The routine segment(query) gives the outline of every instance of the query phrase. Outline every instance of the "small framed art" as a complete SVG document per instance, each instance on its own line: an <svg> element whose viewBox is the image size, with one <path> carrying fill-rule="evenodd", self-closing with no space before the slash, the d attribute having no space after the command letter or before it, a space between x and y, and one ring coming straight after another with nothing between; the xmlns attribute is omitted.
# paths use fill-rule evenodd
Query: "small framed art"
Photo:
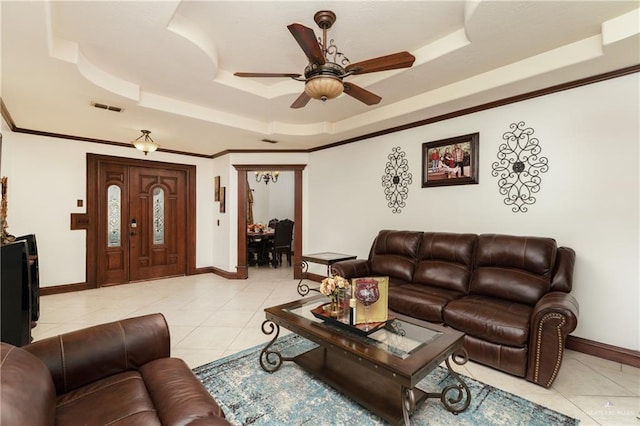
<svg viewBox="0 0 640 426"><path fill-rule="evenodd" d="M220 176L215 176L214 179L214 201L220 201Z"/></svg>
<svg viewBox="0 0 640 426"><path fill-rule="evenodd" d="M224 187L220 187L219 192L219 197L220 207L219 211L222 213L226 213L226 188Z"/></svg>

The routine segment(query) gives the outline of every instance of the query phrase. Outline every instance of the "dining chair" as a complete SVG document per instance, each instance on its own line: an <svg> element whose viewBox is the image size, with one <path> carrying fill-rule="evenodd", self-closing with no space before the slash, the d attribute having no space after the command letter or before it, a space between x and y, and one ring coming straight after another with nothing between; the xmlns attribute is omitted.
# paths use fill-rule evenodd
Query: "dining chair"
<svg viewBox="0 0 640 426"><path fill-rule="evenodd" d="M273 240L273 244L271 248L272 264L275 267L282 263L282 254L287 254L288 265L292 267L292 239L294 222L289 219L279 220L275 225L275 231Z"/></svg>

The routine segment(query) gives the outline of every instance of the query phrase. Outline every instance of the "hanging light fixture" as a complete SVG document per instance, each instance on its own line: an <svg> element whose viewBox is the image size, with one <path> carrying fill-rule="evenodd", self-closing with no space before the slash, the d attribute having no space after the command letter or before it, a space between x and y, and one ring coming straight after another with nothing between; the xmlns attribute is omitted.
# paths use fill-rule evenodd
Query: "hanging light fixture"
<svg viewBox="0 0 640 426"><path fill-rule="evenodd" d="M142 134L136 139L132 143L138 150L143 151L146 156L149 152L153 152L158 149L159 145L152 140L150 136L149 136L151 132L148 130L141 130Z"/></svg>
<svg viewBox="0 0 640 426"><path fill-rule="evenodd" d="M343 83L337 76L318 76L317 77L313 77L308 80L305 85L305 91L311 98L324 101L335 98L343 92Z"/></svg>
<svg viewBox="0 0 640 426"><path fill-rule="evenodd" d="M327 30L332 26L336 19L336 15L331 11L319 11L314 15L314 19L323 32L321 47L321 51L325 57L326 61L322 64L314 63L309 64L305 70L305 91L307 95L313 99L324 101L335 98L342 94L344 90L342 78L348 74L343 67L349 64L349 60L339 49L332 38L327 46Z"/></svg>
<svg viewBox="0 0 640 426"><path fill-rule="evenodd" d="M265 185L267 185L270 181L277 182L279 174L279 171L270 171L260 172L256 171L255 174L256 181L259 182L264 181Z"/></svg>

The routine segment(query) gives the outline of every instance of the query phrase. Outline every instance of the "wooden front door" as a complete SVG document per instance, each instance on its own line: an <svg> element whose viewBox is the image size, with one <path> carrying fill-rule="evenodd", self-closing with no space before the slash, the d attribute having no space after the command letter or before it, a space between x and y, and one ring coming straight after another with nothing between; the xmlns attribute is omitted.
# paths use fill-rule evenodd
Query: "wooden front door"
<svg viewBox="0 0 640 426"><path fill-rule="evenodd" d="M115 162L105 162L100 164L98 173L97 218L97 286L117 284L134 281L186 274L187 270L187 175L186 171L126 164Z"/></svg>
<svg viewBox="0 0 640 426"><path fill-rule="evenodd" d="M129 177L129 224L130 270L129 277L131 281L178 275L184 275L186 271L186 199L185 172L137 167L131 167Z"/></svg>

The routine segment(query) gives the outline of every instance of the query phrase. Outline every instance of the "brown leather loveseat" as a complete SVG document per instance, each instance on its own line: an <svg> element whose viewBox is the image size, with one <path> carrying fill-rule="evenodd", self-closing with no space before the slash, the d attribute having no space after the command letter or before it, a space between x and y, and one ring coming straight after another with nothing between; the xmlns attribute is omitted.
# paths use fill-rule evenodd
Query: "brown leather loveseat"
<svg viewBox="0 0 640 426"><path fill-rule="evenodd" d="M388 298L390 310L434 323L442 323L465 333L464 345L470 359L528 380L548 388L555 379L562 361L566 336L577 327L578 303L570 293L572 286L575 251L566 247L557 247L555 240L549 238L486 234L481 235L431 232L381 230L374 241L368 258L340 262L333 265L333 273L349 278L369 276L389 276L390 285Z"/></svg>
<svg viewBox="0 0 640 426"><path fill-rule="evenodd" d="M171 425L229 425L220 407L182 360L169 357L170 348L169 329L162 314L153 314L95 326L35 342L20 348L4 343L0 345L1 425L8 425Z"/></svg>

